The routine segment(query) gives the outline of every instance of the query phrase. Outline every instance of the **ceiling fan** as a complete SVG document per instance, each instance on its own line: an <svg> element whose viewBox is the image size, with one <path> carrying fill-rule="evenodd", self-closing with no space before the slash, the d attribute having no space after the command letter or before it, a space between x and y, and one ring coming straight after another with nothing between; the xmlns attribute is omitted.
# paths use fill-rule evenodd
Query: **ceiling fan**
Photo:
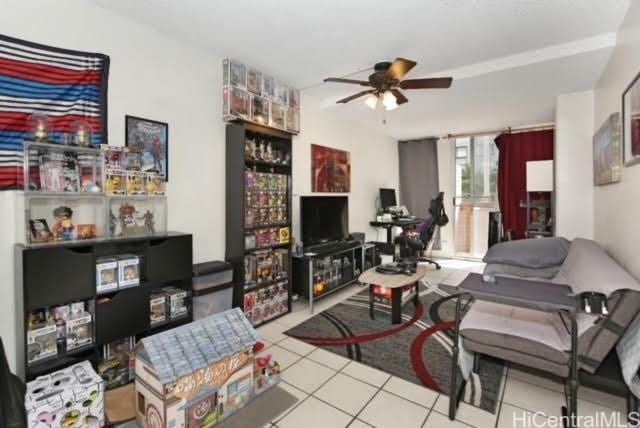
<svg viewBox="0 0 640 428"><path fill-rule="evenodd" d="M399 105L409 101L402 93L399 89L424 89L447 88L451 87L452 77L436 78L410 79L401 80L417 63L414 61L402 58L397 58L392 62L380 62L374 65L374 73L368 77L368 81L338 78L326 78L323 82L331 82L355 84L366 87L373 88L358 93L337 101L337 103L346 103L366 95L365 104L374 110L380 98L386 110L393 110Z"/></svg>

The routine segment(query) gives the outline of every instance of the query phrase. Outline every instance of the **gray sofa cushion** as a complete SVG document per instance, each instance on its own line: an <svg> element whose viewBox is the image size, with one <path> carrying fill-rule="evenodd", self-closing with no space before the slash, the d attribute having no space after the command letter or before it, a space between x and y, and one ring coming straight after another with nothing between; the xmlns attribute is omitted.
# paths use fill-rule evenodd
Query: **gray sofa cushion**
<svg viewBox="0 0 640 428"><path fill-rule="evenodd" d="M524 267L529 268L543 268L561 265L567 256L571 242L563 238L556 237L552 238L531 239L511 241L500 243L491 247L483 259L484 263L497 263Z"/></svg>
<svg viewBox="0 0 640 428"><path fill-rule="evenodd" d="M640 284L601 248L599 244L591 240L577 238L573 242L566 258L558 274L552 282L568 284L572 287L575 293L590 291L601 292L608 296L616 290L628 289L640 291Z"/></svg>
<svg viewBox="0 0 640 428"><path fill-rule="evenodd" d="M490 263L485 266L484 274L490 275L507 276L518 277L524 279L534 279L549 280L555 277L558 273L560 269L560 266L554 266L542 268L531 268L519 266L497 263Z"/></svg>

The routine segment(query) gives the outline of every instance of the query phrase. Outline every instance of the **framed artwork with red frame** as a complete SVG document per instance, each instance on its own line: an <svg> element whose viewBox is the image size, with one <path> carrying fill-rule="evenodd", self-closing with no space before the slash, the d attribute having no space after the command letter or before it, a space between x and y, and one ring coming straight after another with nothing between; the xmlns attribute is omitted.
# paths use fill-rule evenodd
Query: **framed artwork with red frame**
<svg viewBox="0 0 640 428"><path fill-rule="evenodd" d="M351 175L350 154L349 152L328 147L311 144L312 192L342 193L346 193L350 192L350 181Z"/></svg>

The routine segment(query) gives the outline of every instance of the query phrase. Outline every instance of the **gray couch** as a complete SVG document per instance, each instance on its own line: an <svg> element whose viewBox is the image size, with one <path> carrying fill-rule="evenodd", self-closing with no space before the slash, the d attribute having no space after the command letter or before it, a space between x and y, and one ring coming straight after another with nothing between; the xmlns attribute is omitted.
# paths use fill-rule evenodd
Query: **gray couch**
<svg viewBox="0 0 640 428"><path fill-rule="evenodd" d="M459 330L464 350L489 355L568 378L570 374L571 333L567 315L560 312L546 312L477 300L472 305L461 321ZM575 294L590 291L600 292L608 296L609 312L607 316L582 313L576 314L578 337L578 368L590 373L594 373L616 344L621 336L640 310L640 284L617 263L594 241L576 238L571 244L565 259L551 282L570 285Z"/></svg>

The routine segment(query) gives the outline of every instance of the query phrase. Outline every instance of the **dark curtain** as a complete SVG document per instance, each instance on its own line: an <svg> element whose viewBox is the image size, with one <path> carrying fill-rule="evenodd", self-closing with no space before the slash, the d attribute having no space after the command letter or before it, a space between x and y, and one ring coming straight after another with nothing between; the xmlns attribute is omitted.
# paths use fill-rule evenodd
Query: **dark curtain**
<svg viewBox="0 0 640 428"><path fill-rule="evenodd" d="M411 214L417 217L428 217L428 209L431 199L438 196L439 190L437 144L437 138L427 138L419 140L400 141L398 145L399 155L400 190L400 204L405 205ZM439 249L439 232L434 240L434 249Z"/></svg>
<svg viewBox="0 0 640 428"><path fill-rule="evenodd" d="M542 130L529 132L513 133L503 133L494 140L499 150L498 183L498 194L500 209L502 213L504 229L513 231L517 239L523 239L527 224L526 209L519 206L520 202L526 200L526 161L552 160L554 151L554 130Z"/></svg>

